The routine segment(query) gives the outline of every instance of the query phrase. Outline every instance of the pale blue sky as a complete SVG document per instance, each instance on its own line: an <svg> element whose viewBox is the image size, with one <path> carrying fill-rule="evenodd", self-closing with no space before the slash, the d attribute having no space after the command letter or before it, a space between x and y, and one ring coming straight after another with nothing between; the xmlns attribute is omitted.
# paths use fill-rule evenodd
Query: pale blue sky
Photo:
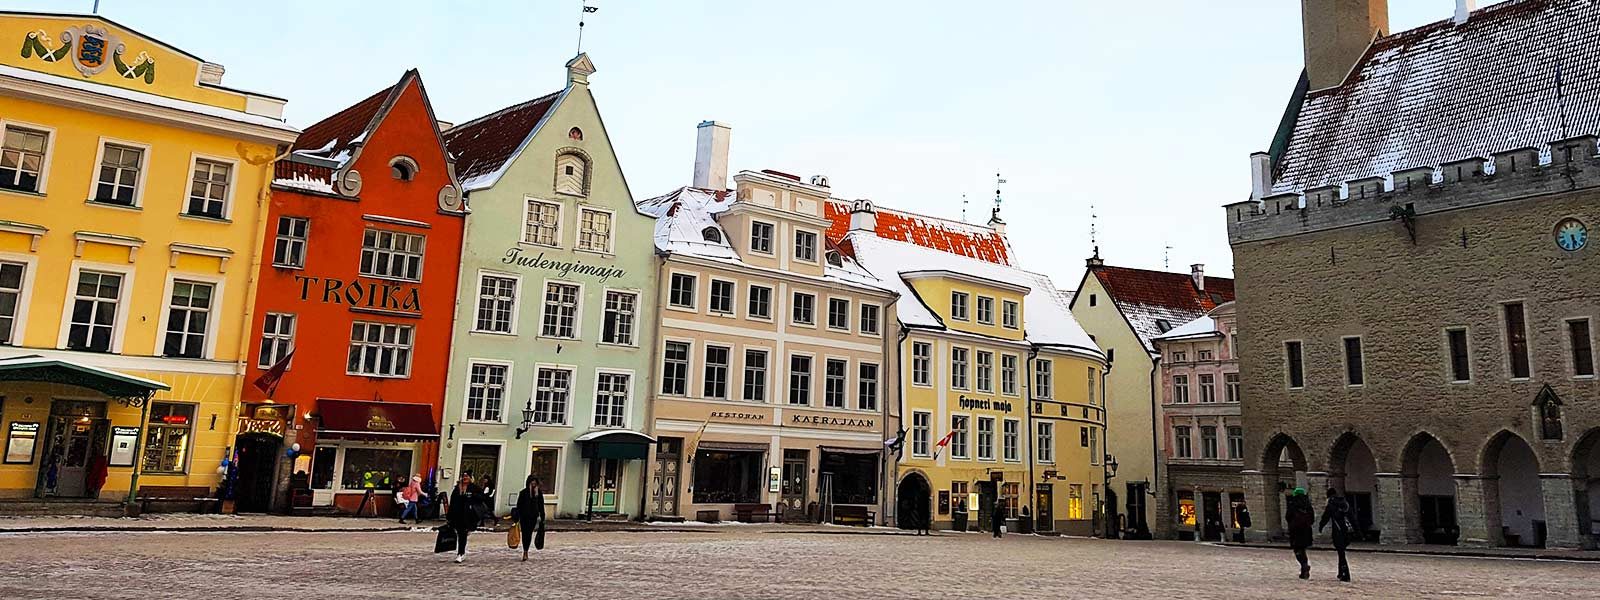
<svg viewBox="0 0 1600 600"><path fill-rule="evenodd" d="M803 2L680 0L591 0L601 11L589 16L584 45L599 69L590 81L636 200L690 183L696 123L707 118L732 124L732 168L829 175L836 196L950 218L960 218L962 193L970 198L969 221L984 222L993 200L996 169L1005 176L1003 215L1024 267L1050 274L1060 287L1075 287L1089 251L1089 205L1096 204L1102 256L1111 264L1160 269L1167 244L1175 272L1199 261L1214 275L1232 272L1221 207L1248 194L1248 153L1266 149L1302 64L1299 4L1296 0L954 1L807 0ZM440 119L458 122L555 90L564 84L563 63L574 54L579 0L496 1L344 0L249 2L197 0L102 0L102 14L228 68L225 84L289 98L289 122L303 127L394 82L405 68L419 67ZM1401 30L1452 16L1453 0L1391 0L1391 26ZM19 10L88 11L93 0L9 0L0 4Z"/></svg>

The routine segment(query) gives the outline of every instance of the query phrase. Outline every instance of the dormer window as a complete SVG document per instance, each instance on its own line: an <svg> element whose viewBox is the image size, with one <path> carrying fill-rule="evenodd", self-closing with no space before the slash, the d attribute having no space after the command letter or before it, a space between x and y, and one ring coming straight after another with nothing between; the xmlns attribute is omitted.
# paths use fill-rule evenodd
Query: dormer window
<svg viewBox="0 0 1600 600"><path fill-rule="evenodd" d="M1159 332L1164 333L1171 330L1173 327L1170 322L1164 319L1157 319L1156 324Z"/></svg>
<svg viewBox="0 0 1600 600"><path fill-rule="evenodd" d="M836 267L842 267L842 258L838 252L830 251L825 254L826 261L830 265Z"/></svg>
<svg viewBox="0 0 1600 600"><path fill-rule="evenodd" d="M555 163L556 168L553 187L555 192L563 194L578 196L585 196L588 189L588 177L589 161L583 156L575 152L567 152L557 156Z"/></svg>
<svg viewBox="0 0 1600 600"><path fill-rule="evenodd" d="M707 227L702 230L702 236L705 241L713 243L722 243L722 236L720 230L715 227Z"/></svg>
<svg viewBox="0 0 1600 600"><path fill-rule="evenodd" d="M401 181L413 181L418 171L418 165L410 158L403 156L398 156L391 160L391 174L394 179Z"/></svg>

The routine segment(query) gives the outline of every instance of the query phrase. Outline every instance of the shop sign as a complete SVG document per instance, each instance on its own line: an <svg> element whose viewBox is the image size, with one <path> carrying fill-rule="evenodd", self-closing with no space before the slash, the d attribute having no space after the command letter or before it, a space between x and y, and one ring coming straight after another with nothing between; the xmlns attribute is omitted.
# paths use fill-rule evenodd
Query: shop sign
<svg viewBox="0 0 1600 600"><path fill-rule="evenodd" d="M112 426L111 431L111 445L108 466L115 467L129 467L133 466L135 455L135 449L140 431L139 427Z"/></svg>
<svg viewBox="0 0 1600 600"><path fill-rule="evenodd" d="M860 428L873 428L876 422L872 419L821 416L817 415L810 415L796 414L791 416L791 424L802 425L813 425Z"/></svg>
<svg viewBox="0 0 1600 600"><path fill-rule="evenodd" d="M714 419L741 421L765 421L766 415L758 413L749 413L725 411L718 411L710 413L709 418Z"/></svg>
<svg viewBox="0 0 1600 600"><path fill-rule="evenodd" d="M769 467L769 492L776 492L780 491L780 486L782 475L781 467L775 466Z"/></svg>
<svg viewBox="0 0 1600 600"><path fill-rule="evenodd" d="M968 410L994 410L1008 413L1012 411L1012 404L1008 401L1003 401L980 398L970 398L962 394L959 398L959 405L961 409Z"/></svg>
<svg viewBox="0 0 1600 600"><path fill-rule="evenodd" d="M27 464L33 461L40 425L36 422L12 422L9 427L4 462L8 464Z"/></svg>
<svg viewBox="0 0 1600 600"><path fill-rule="evenodd" d="M501 261L503 264L516 265L524 268L545 270L557 273L563 278L569 278L573 273L596 278L602 283L613 277L624 277L625 270L614 265L605 266L585 264L581 261L562 261L546 259L544 251L533 257L523 255L521 247L512 247L507 249Z"/></svg>
<svg viewBox="0 0 1600 600"><path fill-rule="evenodd" d="M337 278L324 278L294 275L301 288L300 300L305 301L316 300L324 303L347 304L351 307L412 313L421 313L420 292L418 286L402 284L354 281L347 282Z"/></svg>
<svg viewBox="0 0 1600 600"><path fill-rule="evenodd" d="M284 436L285 425L284 421L275 419L263 419L240 417L238 424L239 435L260 433L274 435L280 437Z"/></svg>
<svg viewBox="0 0 1600 600"><path fill-rule="evenodd" d="M374 410L371 414L366 424L367 429L373 431L391 431L396 430L393 422Z"/></svg>

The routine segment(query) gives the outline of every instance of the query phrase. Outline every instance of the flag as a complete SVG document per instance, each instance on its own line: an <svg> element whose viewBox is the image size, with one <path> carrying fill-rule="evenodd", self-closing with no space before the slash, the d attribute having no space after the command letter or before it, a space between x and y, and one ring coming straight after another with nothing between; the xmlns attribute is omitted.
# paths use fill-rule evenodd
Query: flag
<svg viewBox="0 0 1600 600"><path fill-rule="evenodd" d="M951 441L955 432L954 429L945 435L936 445L934 454L934 458L937 458L939 454Z"/></svg>
<svg viewBox="0 0 1600 600"><path fill-rule="evenodd" d="M685 453L687 462L692 464L699 443L709 422L711 417L708 415L697 432L692 444Z"/></svg>
<svg viewBox="0 0 1600 600"><path fill-rule="evenodd" d="M282 357L263 374L253 382L254 386L266 393L267 397L271 398L285 373L294 353L292 348L289 353Z"/></svg>
<svg viewBox="0 0 1600 600"><path fill-rule="evenodd" d="M889 450L895 453L897 458L901 455L906 437L906 430L902 428L897 433L895 438L885 441L884 444Z"/></svg>

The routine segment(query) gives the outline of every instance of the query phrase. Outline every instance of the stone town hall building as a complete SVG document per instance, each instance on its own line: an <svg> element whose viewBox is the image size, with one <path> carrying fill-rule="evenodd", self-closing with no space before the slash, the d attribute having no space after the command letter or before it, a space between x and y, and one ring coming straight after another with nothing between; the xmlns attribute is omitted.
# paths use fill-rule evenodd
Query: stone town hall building
<svg viewBox="0 0 1600 600"><path fill-rule="evenodd" d="M1600 44L1600 4L1589 0L1511 0L1478 10L1459 0L1456 17L1391 35L1385 0L1303 0L1307 66L1269 152L1253 155L1254 197L1226 207L1228 236L1234 252L1245 437L1245 479L1256 535L1282 533L1281 493L1299 482L1321 503L1323 487L1341 487L1355 497L1366 533L1386 543L1594 547L1595 518L1600 516L1600 382L1596 382L1595 329L1600 319L1600 247L1587 236L1600 222Z"/></svg>

